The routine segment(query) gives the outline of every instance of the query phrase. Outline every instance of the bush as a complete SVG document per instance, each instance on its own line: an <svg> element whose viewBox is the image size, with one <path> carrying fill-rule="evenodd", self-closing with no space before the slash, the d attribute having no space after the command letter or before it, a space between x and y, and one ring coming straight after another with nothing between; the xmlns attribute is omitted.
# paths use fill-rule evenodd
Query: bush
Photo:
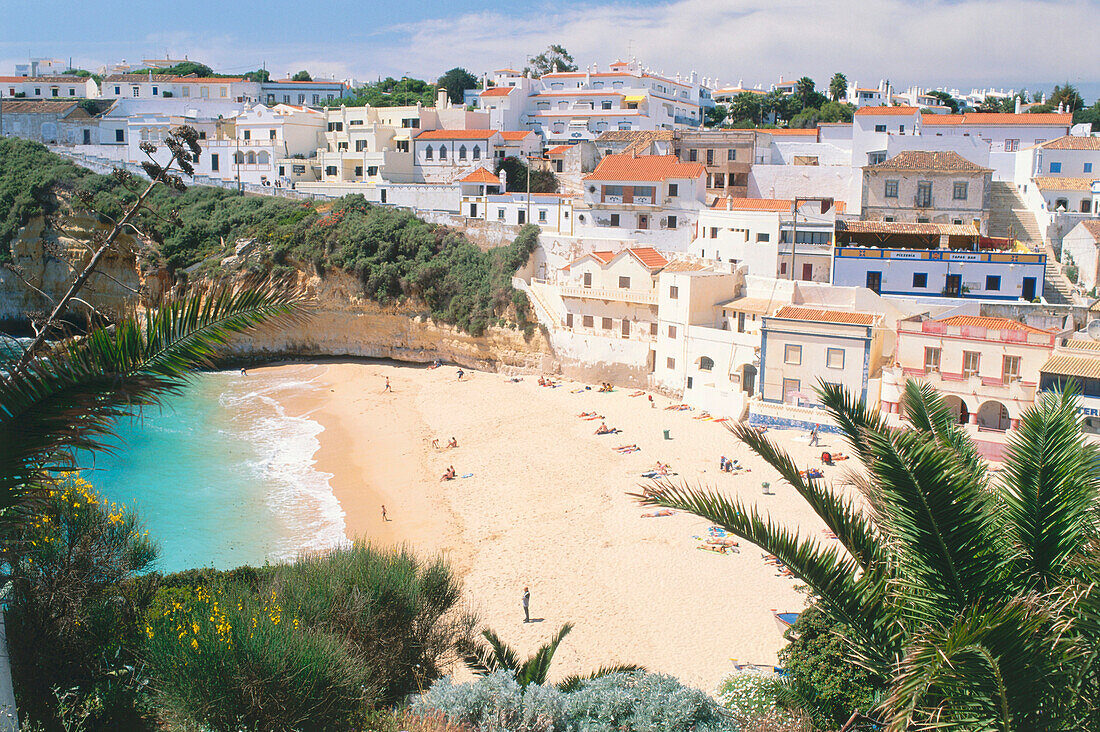
<svg viewBox="0 0 1100 732"><path fill-rule="evenodd" d="M649 673L614 674L585 682L573 692L563 692L553 686L528 685L525 691L508 672L497 672L471 683L455 684L449 679L440 680L426 693L412 700L411 711L418 715L442 714L452 723L467 725L480 732L563 732L580 728L588 732L630 732L634 730L650 732L693 730L697 732L733 732L737 725L705 693L685 686L672 677Z"/></svg>
<svg viewBox="0 0 1100 732"><path fill-rule="evenodd" d="M361 725L372 706L392 704L438 679L442 668L456 659L455 644L469 633L473 621L454 611L461 591L449 567L442 561L424 563L406 551L381 551L361 543L322 556L301 558L295 563L229 571L193 570L163 579L148 617L148 657L161 703L175 719L216 729L348 729Z"/></svg>
<svg viewBox="0 0 1100 732"><path fill-rule="evenodd" d="M49 725L58 723L58 694L68 707L81 709L91 727L115 725L133 729L138 723L137 698L146 682L136 655L141 643L141 617L147 597L127 591L126 581L147 568L156 557L156 548L140 530L136 515L99 497L91 486L75 473L61 475L32 521L23 523L18 535L4 544L4 561L10 569L12 579L10 603L5 620L19 711Z"/></svg>
<svg viewBox="0 0 1100 732"><path fill-rule="evenodd" d="M801 712L787 709L791 694L783 679L773 674L756 671L740 671L732 674L720 683L717 692L719 702L738 722L743 732L757 729L778 732L782 730L801 730L809 728L809 722Z"/></svg>

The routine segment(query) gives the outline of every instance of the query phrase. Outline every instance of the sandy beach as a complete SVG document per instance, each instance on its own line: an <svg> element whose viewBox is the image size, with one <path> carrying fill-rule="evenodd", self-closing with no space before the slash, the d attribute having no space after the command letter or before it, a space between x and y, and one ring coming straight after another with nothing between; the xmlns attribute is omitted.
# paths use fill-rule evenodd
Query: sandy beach
<svg viewBox="0 0 1100 732"><path fill-rule="evenodd" d="M309 377L316 388L284 401L289 413L308 415L323 425L316 467L333 475L332 487L346 514L347 532L383 544L406 543L422 553L443 552L463 578L467 601L503 638L525 652L533 650L567 620L576 626L555 656L553 677L589 671L611 662L634 662L710 691L733 667L733 661L773 664L784 641L772 611L799 611L805 603L794 582L764 562L759 549L742 541L738 554L721 555L699 549L708 522L686 514L651 519L626 495L647 481L640 475L659 460L679 474L672 479L707 484L761 506L774 517L826 542L820 521L794 492L720 424L696 419L698 412L665 410L667 397L631 397L632 389L573 392L585 385L565 381L560 388L540 387L532 375L515 384L506 375L467 371L461 382L453 365L436 369L385 362L344 362L269 367ZM802 464L818 466L821 447L810 447L803 432L771 432ZM581 420L578 413L595 411L621 434L596 436L598 421ZM739 460L752 471L729 474L718 471L719 454ZM520 598L524 585L530 585L532 623L524 625ZM853 463L825 469L827 478L840 477ZM442 483L439 478L451 464L460 478ZM612 448L635 443L641 451L623 455ZM433 449L433 438L444 446L453 435L458 449ZM824 436L825 448L839 449L838 437ZM774 496L761 493L764 481L771 483ZM390 521L382 521L381 505L385 504Z"/></svg>

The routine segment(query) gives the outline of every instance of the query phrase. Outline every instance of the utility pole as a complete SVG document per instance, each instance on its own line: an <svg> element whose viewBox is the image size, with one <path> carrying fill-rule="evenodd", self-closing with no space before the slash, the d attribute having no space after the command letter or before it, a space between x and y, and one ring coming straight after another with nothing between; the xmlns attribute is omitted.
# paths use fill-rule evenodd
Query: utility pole
<svg viewBox="0 0 1100 732"><path fill-rule="evenodd" d="M235 122L234 130L236 151L235 156L236 176L239 194L243 196L243 189L240 174L240 158L239 145L240 139L239 135L238 122Z"/></svg>
<svg viewBox="0 0 1100 732"><path fill-rule="evenodd" d="M531 198L531 186L530 184L531 178L530 174L531 160L529 155L525 156L527 167L527 190L526 213L526 223L531 223L531 212L530 208Z"/></svg>

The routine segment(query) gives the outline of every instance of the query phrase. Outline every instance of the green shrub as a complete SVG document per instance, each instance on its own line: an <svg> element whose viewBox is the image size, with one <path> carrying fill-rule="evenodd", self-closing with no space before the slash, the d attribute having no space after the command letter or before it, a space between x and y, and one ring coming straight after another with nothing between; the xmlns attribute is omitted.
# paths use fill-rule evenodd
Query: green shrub
<svg viewBox="0 0 1100 732"><path fill-rule="evenodd" d="M498 672L465 684L456 684L448 678L438 682L426 693L412 700L411 711L419 715L443 714L452 723L469 726L480 732L565 732L570 729L591 732L680 732L685 729L700 732L734 732L738 726L706 693L684 686L673 677L639 672L614 674L585 682L574 691L562 692L556 686L531 684L523 689L508 672Z"/></svg>

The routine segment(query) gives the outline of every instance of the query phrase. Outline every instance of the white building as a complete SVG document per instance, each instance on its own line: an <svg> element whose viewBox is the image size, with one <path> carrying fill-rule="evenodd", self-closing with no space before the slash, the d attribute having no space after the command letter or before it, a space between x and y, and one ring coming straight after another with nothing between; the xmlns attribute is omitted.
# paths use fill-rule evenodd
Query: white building
<svg viewBox="0 0 1100 732"><path fill-rule="evenodd" d="M1096 288L1100 282L1100 219L1089 219L1079 223L1062 238L1062 262L1067 263L1071 260L1078 269L1078 284L1090 291Z"/></svg>
<svg viewBox="0 0 1100 732"><path fill-rule="evenodd" d="M333 80L294 81L290 79L261 82L259 99L269 107L280 103L304 106L319 106L341 99L351 92L343 81Z"/></svg>
<svg viewBox="0 0 1100 732"><path fill-rule="evenodd" d="M100 96L107 99L136 98L174 98L244 102L261 101L261 84L238 77L214 77L180 76L148 73L144 74L113 74L105 77L100 85Z"/></svg>
<svg viewBox="0 0 1100 732"><path fill-rule="evenodd" d="M98 87L93 79L75 76L50 75L26 77L22 76L0 77L0 98L24 98L33 100L50 99L79 99L94 98L98 96Z"/></svg>

